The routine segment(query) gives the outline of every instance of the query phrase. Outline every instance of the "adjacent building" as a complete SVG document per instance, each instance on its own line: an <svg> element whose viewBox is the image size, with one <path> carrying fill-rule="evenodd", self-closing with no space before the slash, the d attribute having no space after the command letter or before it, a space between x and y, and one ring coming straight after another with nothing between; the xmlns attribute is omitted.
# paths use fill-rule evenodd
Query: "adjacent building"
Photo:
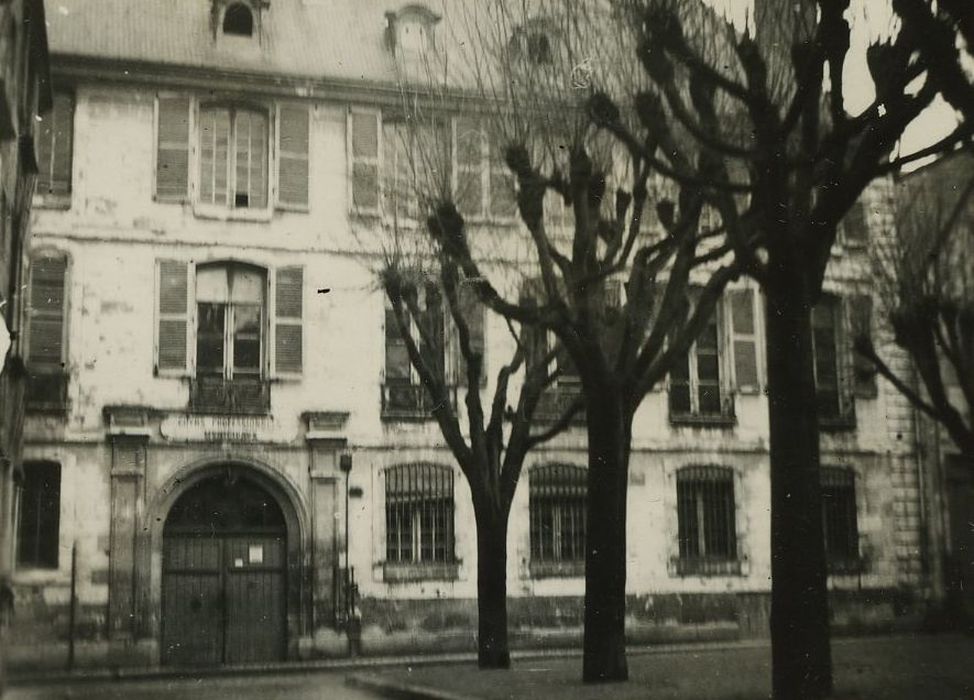
<svg viewBox="0 0 974 700"><path fill-rule="evenodd" d="M429 413L430 408L388 315L375 275L376 245L397 206L387 185L396 175L397 56L447 39L437 33L444 7L361 0L61 0L49 17L54 95L33 222L24 352L31 379L19 516L14 658L20 665L62 665L71 646L79 663L110 665L254 662L345 655L349 616L361 619L363 653L473 648L476 631L476 544L469 492ZM770 587L768 428L761 296L744 282L729 290L716 316L668 382L646 398L635 420L629 495L629 629L633 640L715 639L766 634ZM822 406L823 495L835 623L839 629L915 623L927 594L922 543L924 511L914 415L905 401L854 360L849 337L854 322L873 331L884 350L893 353L887 332L871 316L866 247L889 226L890 186L878 182L845 222L815 320L816 377ZM508 540L511 626L515 644L570 643L580 636L586 452L584 430L576 426L529 457L513 507ZM472 132L458 113L446 121L455 177L479 184L463 196L463 208L485 235L514 227L508 185L485 135L474 131L476 148L457 148ZM491 375L513 350L504 320L487 314L479 326ZM579 390L569 371L553 390L552 402Z"/></svg>
<svg viewBox="0 0 974 700"><path fill-rule="evenodd" d="M4 677L2 652L5 629L12 612L11 572L14 558L17 488L23 477L21 458L26 374L21 339L24 308L21 290L24 283L30 227L30 211L35 180L46 154L37 150L35 138L46 126L45 115L51 107L44 8L42 0L12 0L0 4L0 359L0 520L0 693Z"/></svg>

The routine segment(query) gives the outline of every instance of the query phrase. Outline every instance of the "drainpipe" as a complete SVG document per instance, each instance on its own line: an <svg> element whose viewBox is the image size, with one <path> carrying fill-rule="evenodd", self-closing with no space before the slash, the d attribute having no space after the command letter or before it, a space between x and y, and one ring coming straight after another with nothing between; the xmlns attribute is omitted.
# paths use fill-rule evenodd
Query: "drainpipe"
<svg viewBox="0 0 974 700"><path fill-rule="evenodd" d="M69 614L68 646L67 669L73 671L75 664L75 638L76 616L77 598L76 594L77 572L77 542L72 543L71 558Z"/></svg>
<svg viewBox="0 0 974 700"><path fill-rule="evenodd" d="M350 561L350 518L349 503L350 475L353 464L352 455L344 452L339 459L339 467L345 477L345 561L344 577L345 597L346 629L348 641L348 654L352 657L359 656L361 649L361 621L358 615L353 597L353 576Z"/></svg>

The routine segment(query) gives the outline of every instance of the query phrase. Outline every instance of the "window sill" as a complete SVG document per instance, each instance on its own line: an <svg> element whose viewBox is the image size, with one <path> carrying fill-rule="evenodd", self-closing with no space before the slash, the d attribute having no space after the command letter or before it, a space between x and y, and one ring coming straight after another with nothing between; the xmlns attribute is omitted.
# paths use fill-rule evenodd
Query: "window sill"
<svg viewBox="0 0 974 700"><path fill-rule="evenodd" d="M52 194L35 194L32 201L32 207L37 209L68 210L71 208L71 194L58 195Z"/></svg>
<svg viewBox="0 0 974 700"><path fill-rule="evenodd" d="M383 571L383 581L390 583L421 581L456 581L459 577L459 562L386 562L382 563Z"/></svg>
<svg viewBox="0 0 974 700"><path fill-rule="evenodd" d="M676 426L683 426L713 428L733 428L736 424L736 415L732 414L692 414L674 413L670 412L670 424Z"/></svg>
<svg viewBox="0 0 974 700"><path fill-rule="evenodd" d="M677 559L673 562L675 566L675 575L680 576L738 576L743 575L742 562L738 559L710 558L689 558L687 559Z"/></svg>
<svg viewBox="0 0 974 700"><path fill-rule="evenodd" d="M585 573L585 560L559 561L543 561L531 560L528 566L531 578L539 579L546 578L576 578L583 577Z"/></svg>
<svg viewBox="0 0 974 700"><path fill-rule="evenodd" d="M274 211L269 207L259 208L235 208L197 203L193 205L193 214L199 218L223 221L266 222L271 220Z"/></svg>
<svg viewBox="0 0 974 700"><path fill-rule="evenodd" d="M854 431L857 426L856 416L853 414L844 416L819 416L819 426L822 431L829 432L839 432Z"/></svg>

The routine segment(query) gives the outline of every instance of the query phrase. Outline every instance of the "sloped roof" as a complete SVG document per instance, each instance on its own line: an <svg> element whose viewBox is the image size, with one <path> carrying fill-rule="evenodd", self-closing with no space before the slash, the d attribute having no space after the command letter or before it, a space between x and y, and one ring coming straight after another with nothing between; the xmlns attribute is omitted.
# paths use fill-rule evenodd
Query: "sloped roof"
<svg viewBox="0 0 974 700"><path fill-rule="evenodd" d="M262 13L260 41L236 38L215 40L211 28L211 0L46 0L50 49L55 58L67 56L137 62L255 74L370 82L388 82L394 79L394 59L385 42L386 12L397 12L408 0L271 0ZM428 3L434 12L442 12L441 0Z"/></svg>

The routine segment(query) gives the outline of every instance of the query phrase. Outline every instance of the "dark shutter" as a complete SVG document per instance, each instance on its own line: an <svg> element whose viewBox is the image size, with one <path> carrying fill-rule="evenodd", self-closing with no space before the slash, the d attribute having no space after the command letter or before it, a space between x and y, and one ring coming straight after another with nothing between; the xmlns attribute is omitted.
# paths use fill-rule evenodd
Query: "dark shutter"
<svg viewBox="0 0 974 700"><path fill-rule="evenodd" d="M72 95L58 92L54 94L52 111L41 118L38 130L37 142L38 174L36 189L37 193L42 195L65 196L71 193L71 184L74 101Z"/></svg>
<svg viewBox="0 0 974 700"><path fill-rule="evenodd" d="M485 307L480 302L475 292L468 286L462 286L459 297L462 315L466 322L470 333L470 343L472 351L480 353L482 358L480 385L485 387L487 379L487 368L485 334ZM456 380L458 385L466 385L467 381L466 369L458 341L455 353L456 369Z"/></svg>
<svg viewBox="0 0 974 700"><path fill-rule="evenodd" d="M861 339L871 344L872 314L872 298L866 295L856 295L849 299L849 309L853 351L852 361L854 386L854 393L857 398L875 398L878 394L875 366L867 359L854 350L855 343Z"/></svg>
<svg viewBox="0 0 974 700"><path fill-rule="evenodd" d="M29 326L27 360L31 366L60 367L64 358L64 317L65 299L66 257L59 255L36 257L31 261Z"/></svg>
<svg viewBox="0 0 974 700"><path fill-rule="evenodd" d="M160 260L158 264L158 287L159 291L158 304L158 326L156 366L158 370L187 370L187 329L189 310L188 279L188 264L182 261Z"/></svg>
<svg viewBox="0 0 974 700"><path fill-rule="evenodd" d="M847 245L858 246L864 245L868 240L869 236L867 210L865 204L860 200L853 203L841 223L843 243Z"/></svg>
<svg viewBox="0 0 974 700"><path fill-rule="evenodd" d="M278 203L303 207L308 206L309 168L309 112L306 106L292 105L283 105L279 108L278 117L279 151L278 160Z"/></svg>
<svg viewBox="0 0 974 700"><path fill-rule="evenodd" d="M731 336L736 388L742 393L758 393L759 387L757 360L757 342L754 309L754 291L750 289L730 290L727 294L730 316Z"/></svg>
<svg viewBox="0 0 974 700"><path fill-rule="evenodd" d="M163 200L184 200L188 193L189 146L189 127L190 99L185 97L158 97L158 123L156 169L156 197Z"/></svg>
<svg viewBox="0 0 974 700"><path fill-rule="evenodd" d="M303 368L303 267L296 266L277 269L275 291L275 369L277 373L294 374L301 373Z"/></svg>

